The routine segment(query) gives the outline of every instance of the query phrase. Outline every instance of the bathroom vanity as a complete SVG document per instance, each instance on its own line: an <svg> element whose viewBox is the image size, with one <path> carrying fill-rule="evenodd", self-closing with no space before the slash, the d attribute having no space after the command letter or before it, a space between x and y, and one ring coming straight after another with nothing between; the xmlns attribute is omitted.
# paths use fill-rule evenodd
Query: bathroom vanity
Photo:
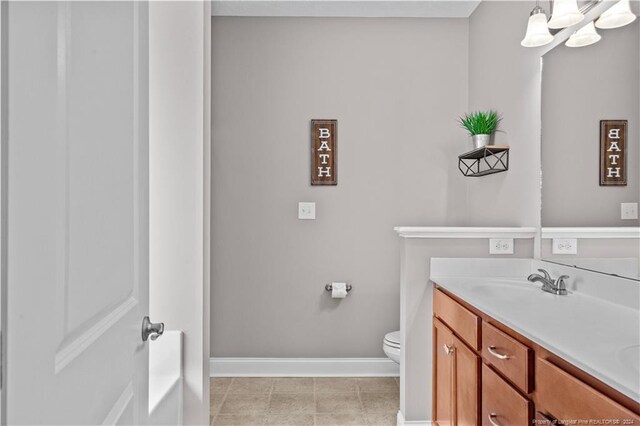
<svg viewBox="0 0 640 426"><path fill-rule="evenodd" d="M504 425L559 424L617 425L632 424L640 425L640 383L638 341L638 310L633 306L623 305L571 289L567 297L542 292L539 285L529 283L524 279L461 277L433 277L433 422L439 425ZM631 285L620 289L632 297L636 290Z"/></svg>

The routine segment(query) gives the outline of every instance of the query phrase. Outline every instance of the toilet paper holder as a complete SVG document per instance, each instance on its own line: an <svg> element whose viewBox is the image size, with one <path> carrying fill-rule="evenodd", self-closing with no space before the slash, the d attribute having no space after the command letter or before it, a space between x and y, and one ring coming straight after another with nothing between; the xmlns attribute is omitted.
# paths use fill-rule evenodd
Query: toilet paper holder
<svg viewBox="0 0 640 426"><path fill-rule="evenodd" d="M325 290L330 292L333 290L332 285L332 283L329 283L325 285ZM352 288L351 284L347 283L346 286L346 291L349 292L350 292Z"/></svg>

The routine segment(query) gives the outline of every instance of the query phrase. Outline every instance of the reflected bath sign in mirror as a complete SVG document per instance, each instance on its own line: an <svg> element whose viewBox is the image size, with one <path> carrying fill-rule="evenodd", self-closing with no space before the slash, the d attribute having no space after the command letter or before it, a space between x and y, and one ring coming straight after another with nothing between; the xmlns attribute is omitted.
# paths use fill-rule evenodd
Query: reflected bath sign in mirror
<svg viewBox="0 0 640 426"><path fill-rule="evenodd" d="M311 185L337 185L337 119L325 120L313 119L311 122Z"/></svg>
<svg viewBox="0 0 640 426"><path fill-rule="evenodd" d="M627 120L601 120L600 125L600 186L623 186L627 185L626 156L627 128Z"/></svg>

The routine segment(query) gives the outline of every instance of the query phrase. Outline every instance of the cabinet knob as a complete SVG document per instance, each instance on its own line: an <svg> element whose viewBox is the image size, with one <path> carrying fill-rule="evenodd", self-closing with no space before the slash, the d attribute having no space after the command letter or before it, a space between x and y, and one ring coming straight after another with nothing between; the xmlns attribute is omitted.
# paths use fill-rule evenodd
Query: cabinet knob
<svg viewBox="0 0 640 426"><path fill-rule="evenodd" d="M445 354L450 355L454 352L454 347L450 346L446 344L443 345L443 349L445 353Z"/></svg>

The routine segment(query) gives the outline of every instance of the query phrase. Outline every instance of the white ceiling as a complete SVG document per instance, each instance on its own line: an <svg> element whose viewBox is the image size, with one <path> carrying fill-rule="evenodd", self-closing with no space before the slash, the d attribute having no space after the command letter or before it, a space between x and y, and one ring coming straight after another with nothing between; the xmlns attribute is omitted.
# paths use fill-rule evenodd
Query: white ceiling
<svg viewBox="0 0 640 426"><path fill-rule="evenodd" d="M212 16L261 16L302 17L415 17L446 18L465 18L470 16L481 0L339 0L212 0Z"/></svg>

